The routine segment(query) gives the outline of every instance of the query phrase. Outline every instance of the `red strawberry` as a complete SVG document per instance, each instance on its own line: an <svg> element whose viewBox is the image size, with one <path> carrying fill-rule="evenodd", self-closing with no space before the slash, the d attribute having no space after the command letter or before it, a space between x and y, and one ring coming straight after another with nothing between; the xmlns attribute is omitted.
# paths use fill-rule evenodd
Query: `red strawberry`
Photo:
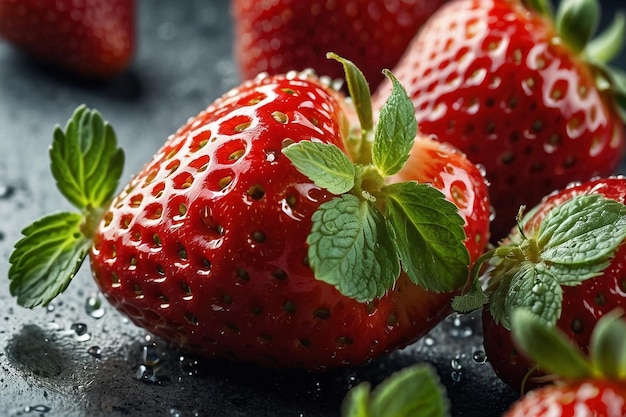
<svg viewBox="0 0 626 417"><path fill-rule="evenodd" d="M374 131L368 87L349 62L345 61L359 121L346 118L353 114L343 96L322 84L312 75L295 73L257 78L228 93L183 125L109 205L115 182L101 177L101 173L121 170L109 126L104 127L94 113L80 108L64 132L57 130L52 148L53 172L63 193L86 214L50 215L26 230L10 260L11 291L25 307L48 303L67 283L84 256L89 253L94 277L107 299L136 323L177 346L210 357L223 357L269 365L318 369L362 363L420 337L450 312L450 296L467 283L470 258L464 239L476 254L476 240L486 243L489 216L470 217L450 202L476 201L488 208L486 187L479 171L458 153L442 147L437 157L447 173L429 184L412 182L388 183L386 178L400 171L414 145L416 126L410 101L398 83ZM466 190L467 196L451 195L447 200L441 190ZM45 241L46 254L38 240L44 235L57 242ZM51 228L68 230L66 232L52 235ZM356 164L345 154L347 145ZM480 237L463 233L480 231ZM71 155L84 148L85 155ZM65 274L46 274L47 269ZM99 135L90 139L89 130Z"/></svg>
<svg viewBox="0 0 626 417"><path fill-rule="evenodd" d="M574 185L547 197L523 218L519 226L523 231L514 232L480 262L490 263L490 268L486 274L487 292L490 296L489 303L483 312L484 347L490 362L499 377L514 388L521 389L526 377L527 386L535 386L544 382L543 373L534 369L534 363L518 353L511 339L510 328L510 314L518 306L528 307L545 321L559 328L585 352L589 349L591 332L599 318L618 307L626 309L626 234L626 178L612 177Z"/></svg>
<svg viewBox="0 0 626 417"><path fill-rule="evenodd" d="M520 350L533 357L539 363L551 371L554 378L558 378L557 382L553 385L533 390L515 403L504 415L504 417L574 417L578 416L611 417L622 417L626 415L626 322L615 313L603 316L594 329L593 345L590 359L583 357L577 347L568 343L567 337L525 311L519 311L514 314L513 330Z"/></svg>
<svg viewBox="0 0 626 417"><path fill-rule="evenodd" d="M243 79L251 78L262 72L277 74L293 70L314 69L317 73L335 78L342 78L341 70L326 59L326 52L333 51L348 58L360 67L366 77L374 88L384 78L381 74L382 69L393 67L398 61L418 29L426 20L445 0L407 1L362 0L347 2L327 0L302 1L294 0L283 0L260 3L255 0L237 0L232 3L234 30L234 51Z"/></svg>
<svg viewBox="0 0 626 417"><path fill-rule="evenodd" d="M582 2L562 0L555 24L545 0L523 2L519 0L456 0L443 5L420 31L394 70L414 102L420 131L452 144L467 154L470 159L485 167L496 216L491 229L493 241L505 237L520 205L534 206L545 195L573 181L584 181L596 176L610 176L619 164L624 153L625 139L624 126L617 109L615 95L623 102L625 78L601 63L610 60L624 39L622 20L618 19L606 36L587 43L595 26L598 8L595 0ZM374 102L382 102L388 91L388 83L384 83L374 95Z"/></svg>
<svg viewBox="0 0 626 417"><path fill-rule="evenodd" d="M135 50L135 0L86 0L79 2L68 0L49 1L27 0L0 0L0 35L7 40L37 59L83 77L98 79L106 79L118 74L128 66Z"/></svg>

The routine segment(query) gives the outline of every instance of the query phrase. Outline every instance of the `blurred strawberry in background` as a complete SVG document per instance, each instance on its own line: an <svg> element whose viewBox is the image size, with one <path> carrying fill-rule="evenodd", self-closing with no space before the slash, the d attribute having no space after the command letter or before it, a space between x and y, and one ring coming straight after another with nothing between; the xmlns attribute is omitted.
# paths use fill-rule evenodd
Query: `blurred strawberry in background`
<svg viewBox="0 0 626 417"><path fill-rule="evenodd" d="M343 78L340 68L326 58L326 53L332 51L353 61L362 71L373 89L383 80L382 69L394 67L418 29L445 0L413 0L409 1L367 0L316 0L312 1L290 0L261 1L255 0L234 0L231 6L234 19L234 46L235 56L243 79L251 78L263 71L273 74L312 68L320 75L327 75L333 78Z"/></svg>
<svg viewBox="0 0 626 417"><path fill-rule="evenodd" d="M135 48L135 0L85 0L81 1L65 0L0 0L0 35L36 60L84 78L97 79L109 79L127 68L133 56Z"/></svg>

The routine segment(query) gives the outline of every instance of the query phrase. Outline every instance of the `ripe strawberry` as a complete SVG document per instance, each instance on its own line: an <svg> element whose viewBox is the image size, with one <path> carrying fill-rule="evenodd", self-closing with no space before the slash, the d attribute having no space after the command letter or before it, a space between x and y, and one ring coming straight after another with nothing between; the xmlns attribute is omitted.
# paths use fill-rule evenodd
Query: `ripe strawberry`
<svg viewBox="0 0 626 417"><path fill-rule="evenodd" d="M64 133L58 128L52 148L53 171L60 189L84 214L52 215L27 228L10 259L11 291L23 306L45 304L66 287L85 254L89 253L94 278L108 300L134 322L179 347L210 357L223 357L269 365L318 369L362 363L422 336L450 311L450 297L467 283L470 255L464 241L473 248L478 238L463 231L487 233L488 217L465 217L452 202L480 201L488 208L486 186L478 170L461 155L442 146L438 159L448 172L431 185L414 182L388 183L385 178L400 172L414 143L416 125L409 98L397 83L374 131L369 91L360 73L344 60L357 114L339 94L305 73L259 77L224 95L179 129L112 202L108 203L121 168L110 128L85 107L78 110ZM447 196L436 188L468 191L466 196ZM100 177L113 170L115 181ZM69 230L62 234L51 234L51 228ZM349 160L344 140L356 162Z"/></svg>
<svg viewBox="0 0 626 417"><path fill-rule="evenodd" d="M393 67L398 61L418 29L426 20L445 0L391 2L382 0L363 0L348 2L321 0L310 1L284 0L261 3L255 0L237 0L232 3L234 31L234 51L241 75L245 79L251 78L262 72L277 74L293 70L313 69L319 74L337 78L343 77L340 69L325 58L328 51L334 51L340 55L348 58L360 67L373 89L384 78L381 74L382 69Z"/></svg>
<svg viewBox="0 0 626 417"><path fill-rule="evenodd" d="M119 73L127 67L134 53L135 45L135 0L86 0L79 2L68 0L47 1L27 0L0 0L0 35L30 55L39 60L86 78L103 79L109 78Z"/></svg>
<svg viewBox="0 0 626 417"><path fill-rule="evenodd" d="M514 232L495 249L486 254L478 264L489 263L490 267L486 274L487 292L490 296L489 303L483 312L484 347L490 362L499 377L514 388L521 389L527 377L527 386L535 386L545 381L544 374L533 368L534 364L515 349L510 335L510 314L516 307L527 307L545 321L559 328L585 352L589 349L591 332L599 318L618 307L626 308L626 233L626 178L612 177L574 185L547 197L521 220L518 231Z"/></svg>
<svg viewBox="0 0 626 417"><path fill-rule="evenodd" d="M604 65L618 50L624 38L623 21L620 17L604 36L589 42L599 13L596 0L561 1L555 24L547 0L455 0L442 6L419 32L394 70L414 102L420 131L452 144L467 154L470 159L485 167L495 214L491 232L494 243L506 235L520 205L534 206L545 195L573 181L584 181L596 176L612 175L624 155L625 140L624 126L616 105L616 97L624 103L624 77ZM389 85L385 81L374 95L374 107L386 97Z"/></svg>
<svg viewBox="0 0 626 417"><path fill-rule="evenodd" d="M520 350L533 357L539 363L551 372L554 378L559 378L555 384L533 390L515 403L504 415L504 417L538 417L542 416L561 417L589 416L600 417L622 417L626 415L626 323L621 315L623 310L617 314L613 312L602 317L594 329L592 350L589 358L584 357L576 346L570 344L566 336L526 311L516 311L513 316L513 331Z"/></svg>

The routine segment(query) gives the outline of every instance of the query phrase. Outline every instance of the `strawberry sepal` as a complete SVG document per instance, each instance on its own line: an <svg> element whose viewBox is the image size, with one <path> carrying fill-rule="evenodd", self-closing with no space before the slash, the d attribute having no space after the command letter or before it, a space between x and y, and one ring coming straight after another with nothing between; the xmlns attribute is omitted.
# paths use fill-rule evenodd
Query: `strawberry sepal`
<svg viewBox="0 0 626 417"><path fill-rule="evenodd" d="M64 212L45 216L24 229L22 239L17 242L9 260L10 264L9 274L11 294L17 297L18 304L30 308L40 305L48 305L54 298L65 290L80 268L92 245L92 237L101 216L104 206L108 204L117 187L123 170L124 156L122 149L118 148L116 136L111 126L103 120L98 112L81 105L75 111L63 130L58 125L54 132L52 145L50 149L51 170L60 193L81 212Z"/></svg>

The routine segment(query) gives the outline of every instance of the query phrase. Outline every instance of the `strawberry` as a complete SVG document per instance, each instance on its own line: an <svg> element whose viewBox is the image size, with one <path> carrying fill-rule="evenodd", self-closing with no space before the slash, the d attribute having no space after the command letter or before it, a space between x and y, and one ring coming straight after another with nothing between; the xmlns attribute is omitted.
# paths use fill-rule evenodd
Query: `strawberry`
<svg viewBox="0 0 626 417"><path fill-rule="evenodd" d="M320 0L310 1L284 0L266 2L261 5L255 0L239 0L231 2L234 28L234 52L241 76L245 79L251 78L262 72L274 74L295 70L313 69L319 74L342 79L340 69L325 59L327 51L334 51L356 63L361 69L373 88L384 78L381 74L382 69L393 67L398 61L418 29L426 20L445 0L391 2L382 0L363 0L348 2Z"/></svg>
<svg viewBox="0 0 626 417"><path fill-rule="evenodd" d="M479 201L488 208L486 185L479 170L461 154L442 147L437 157L446 173L430 183L411 181L390 183L389 177L400 174L415 142L416 124L410 101L397 81L375 128L373 124L369 90L361 73L349 62L337 57L346 69L354 110L342 94L329 88L313 75L305 73L258 77L225 94L181 127L121 192L111 200L123 159L112 132L95 111L79 108L64 130L57 128L51 150L52 170L60 190L83 213L62 213L42 218L26 229L10 259L11 292L23 306L45 305L68 285L84 257L88 255L95 280L108 301L135 322L179 348L204 356L249 361L268 366L295 367L316 370L363 363L420 337L450 312L450 298L468 282L468 269L477 241L485 243L489 217L465 216L453 202ZM449 190L468 192L464 195L444 195ZM467 234L480 229L481 237Z"/></svg>
<svg viewBox="0 0 626 417"><path fill-rule="evenodd" d="M524 352L552 373L553 377L559 379L552 385L535 389L513 404L503 417L538 417L542 416L561 417L587 416L602 417L622 417L626 415L626 322L621 316L623 311L612 312L602 317L594 328L592 349L588 358L583 356L577 346L569 343L568 337L526 311L522 310L513 313L513 332L519 350Z"/></svg>
<svg viewBox="0 0 626 417"><path fill-rule="evenodd" d="M583 351L589 350L591 332L599 318L618 307L626 308L626 236L626 179L622 177L611 177L574 185L546 197L519 222L519 229L515 231L496 248L488 252L476 264L475 270L480 270L480 265L489 264L484 279L489 302L483 313L484 348L489 360L497 375L510 386L520 390L525 385L532 387L545 382L545 374L535 369L533 362L518 353L511 338L511 312L518 307L526 307L543 320L559 328Z"/></svg>
<svg viewBox="0 0 626 417"><path fill-rule="evenodd" d="M495 214L491 231L493 243L506 236L520 205L534 206L545 195L574 181L585 181L593 177L612 175L624 155L625 133L617 102L624 104L626 76L604 64L618 52L625 36L623 15L617 15L614 26L588 43L597 22L599 7L596 0L562 0L554 20L548 0L456 0L443 5L421 29L394 70L413 100L420 131L426 134L432 134L465 152L470 159L485 167ZM389 84L385 81L374 94L375 107L385 99Z"/></svg>
<svg viewBox="0 0 626 417"><path fill-rule="evenodd" d="M0 0L0 35L10 42L36 59L82 77L96 79L105 79L110 78L127 68L134 53L135 45L135 0L86 0L78 2L70 0L47 1L27 0Z"/></svg>

